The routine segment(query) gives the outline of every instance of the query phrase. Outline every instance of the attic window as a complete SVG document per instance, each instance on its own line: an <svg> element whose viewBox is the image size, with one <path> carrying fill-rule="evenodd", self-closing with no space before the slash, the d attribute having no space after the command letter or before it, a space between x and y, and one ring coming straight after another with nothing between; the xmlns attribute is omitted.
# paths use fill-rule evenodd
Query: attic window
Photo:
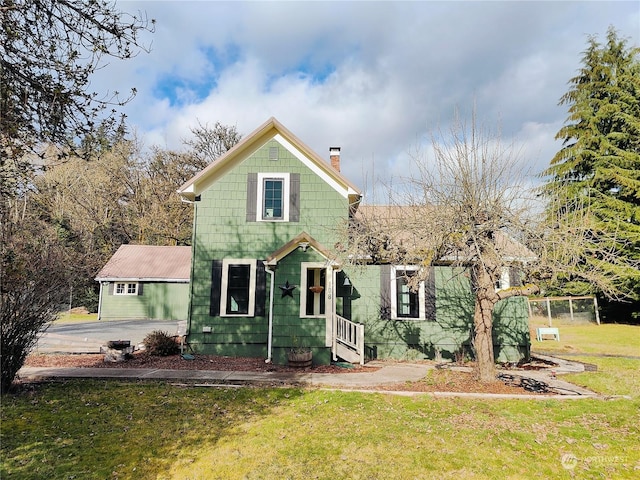
<svg viewBox="0 0 640 480"><path fill-rule="evenodd" d="M279 150L278 147L270 147L269 150L269 160L272 161L277 161L278 159Z"/></svg>
<svg viewBox="0 0 640 480"><path fill-rule="evenodd" d="M290 185L288 173L279 173L275 174L258 174L258 193L257 197L258 203L259 220L264 221L289 221L289 195Z"/></svg>

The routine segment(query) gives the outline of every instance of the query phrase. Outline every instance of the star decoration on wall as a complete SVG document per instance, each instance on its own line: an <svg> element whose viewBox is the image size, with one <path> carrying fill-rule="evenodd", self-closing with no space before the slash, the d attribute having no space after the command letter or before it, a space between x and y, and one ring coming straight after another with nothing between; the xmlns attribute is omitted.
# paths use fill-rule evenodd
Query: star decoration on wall
<svg viewBox="0 0 640 480"><path fill-rule="evenodd" d="M282 298L286 297L284 296L289 296L293 298L293 291L296 287L294 285L290 285L288 281L289 280L287 280L284 285L280 285L279 288L281 289L282 293Z"/></svg>

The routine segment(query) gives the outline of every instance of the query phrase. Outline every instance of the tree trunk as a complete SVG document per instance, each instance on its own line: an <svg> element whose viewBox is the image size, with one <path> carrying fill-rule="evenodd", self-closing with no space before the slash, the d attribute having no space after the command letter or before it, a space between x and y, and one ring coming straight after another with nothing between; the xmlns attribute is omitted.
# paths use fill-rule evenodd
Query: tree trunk
<svg viewBox="0 0 640 480"><path fill-rule="evenodd" d="M474 344L476 359L476 378L482 382L490 382L495 381L496 377L494 355L492 332L492 315L494 303L485 298L480 298L477 296L475 300L474 325Z"/></svg>
<svg viewBox="0 0 640 480"><path fill-rule="evenodd" d="M474 326L474 337L473 341L475 350L476 360L476 368L475 373L476 377L479 381L487 383L496 381L496 376L492 330L493 312L495 305L498 300L493 282L488 274L481 267L477 269L475 277L476 282L475 295Z"/></svg>

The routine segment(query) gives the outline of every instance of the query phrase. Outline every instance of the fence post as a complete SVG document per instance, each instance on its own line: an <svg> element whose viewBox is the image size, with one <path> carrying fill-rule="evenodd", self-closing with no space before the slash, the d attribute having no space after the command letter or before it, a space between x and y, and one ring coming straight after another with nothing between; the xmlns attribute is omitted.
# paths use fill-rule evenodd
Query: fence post
<svg viewBox="0 0 640 480"><path fill-rule="evenodd" d="M573 324L574 320L574 316L573 309L572 300L573 299L569 298L569 303L570 315L571 321Z"/></svg>
<svg viewBox="0 0 640 480"><path fill-rule="evenodd" d="M600 321L598 307L597 298L594 294L593 300L594 298L594 304L595 316L597 324L600 325Z"/></svg>
<svg viewBox="0 0 640 480"><path fill-rule="evenodd" d="M546 298L547 309L549 324L550 328L552 325L552 318L551 314L550 301L549 297Z"/></svg>

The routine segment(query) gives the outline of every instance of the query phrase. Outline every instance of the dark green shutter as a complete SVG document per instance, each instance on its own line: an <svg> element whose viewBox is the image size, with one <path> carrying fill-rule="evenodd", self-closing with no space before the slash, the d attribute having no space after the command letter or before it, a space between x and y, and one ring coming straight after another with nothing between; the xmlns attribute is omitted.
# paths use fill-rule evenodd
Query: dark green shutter
<svg viewBox="0 0 640 480"><path fill-rule="evenodd" d="M382 265L380 268L380 315L382 319L389 320L391 319L391 297L390 299L391 291L390 287L391 285L391 265Z"/></svg>
<svg viewBox="0 0 640 480"><path fill-rule="evenodd" d="M222 274L222 260L213 260L212 265L212 269L210 303L210 316L214 317L220 315L221 286Z"/></svg>
<svg viewBox="0 0 640 480"><path fill-rule="evenodd" d="M435 271L435 267L429 267L429 271L426 279L425 280L425 318L428 320L436 320L436 294Z"/></svg>
<svg viewBox="0 0 640 480"><path fill-rule="evenodd" d="M512 267L509 267L509 277L510 287L513 287L522 286L522 277L521 272L519 268L514 266L510 266Z"/></svg>
<svg viewBox="0 0 640 480"><path fill-rule="evenodd" d="M290 176L289 219L290 222L299 222L300 216L300 173L291 173Z"/></svg>
<svg viewBox="0 0 640 480"><path fill-rule="evenodd" d="M266 272L265 267L263 261L259 260L257 261L256 276L255 301L255 311L254 316L259 317L265 317L266 289Z"/></svg>
<svg viewBox="0 0 640 480"><path fill-rule="evenodd" d="M139 282L138 285L137 294L138 296L142 296L143 294L143 283Z"/></svg>
<svg viewBox="0 0 640 480"><path fill-rule="evenodd" d="M257 221L257 203L258 177L257 173L249 173L247 179L247 191L246 214L246 222L253 222Z"/></svg>

